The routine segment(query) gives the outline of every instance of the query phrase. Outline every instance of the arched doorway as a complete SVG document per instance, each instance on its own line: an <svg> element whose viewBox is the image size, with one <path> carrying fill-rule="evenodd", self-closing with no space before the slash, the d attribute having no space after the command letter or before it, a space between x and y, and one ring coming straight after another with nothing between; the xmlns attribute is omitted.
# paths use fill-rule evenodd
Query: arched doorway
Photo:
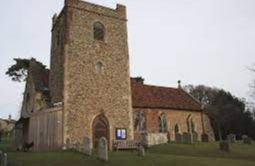
<svg viewBox="0 0 255 166"><path fill-rule="evenodd" d="M94 119L93 124L93 144L94 148L96 148L98 144L98 142L101 137L105 137L108 141L109 144L109 124L107 118L102 114L101 114L99 115Z"/></svg>

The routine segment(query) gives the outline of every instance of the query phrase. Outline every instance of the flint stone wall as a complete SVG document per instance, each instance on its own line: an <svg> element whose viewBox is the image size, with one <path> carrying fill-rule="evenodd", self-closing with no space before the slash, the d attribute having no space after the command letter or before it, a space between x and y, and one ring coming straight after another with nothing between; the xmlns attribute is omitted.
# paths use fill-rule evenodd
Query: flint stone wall
<svg viewBox="0 0 255 166"><path fill-rule="evenodd" d="M126 11L124 6L118 5L116 9L111 9L80 1L73 3L70 0L63 13L65 16L65 23L64 50L63 54L64 58L64 108L64 141L68 138L73 142L77 141L82 142L83 136L86 135L92 140L92 124L95 117L103 112L109 122L109 140L115 140L115 128L123 128L127 129L127 139L133 140L133 125L131 99L130 74L129 71L129 59L127 39ZM105 37L104 41L96 41L93 37L93 24L99 21L105 26ZM96 68L97 61L103 64L101 73L97 73ZM60 24L55 26L62 26Z"/></svg>

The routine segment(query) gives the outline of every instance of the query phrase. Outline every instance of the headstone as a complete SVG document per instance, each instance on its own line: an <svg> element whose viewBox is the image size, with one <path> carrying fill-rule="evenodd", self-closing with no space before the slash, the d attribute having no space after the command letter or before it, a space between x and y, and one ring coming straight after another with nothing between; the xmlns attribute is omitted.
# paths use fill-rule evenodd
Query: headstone
<svg viewBox="0 0 255 166"><path fill-rule="evenodd" d="M182 143L182 139L183 139L181 134L179 133L175 133L175 142L178 143Z"/></svg>
<svg viewBox="0 0 255 166"><path fill-rule="evenodd" d="M209 138L207 134L203 133L205 134L202 134L201 138L202 142L209 142Z"/></svg>
<svg viewBox="0 0 255 166"><path fill-rule="evenodd" d="M92 150L90 140L88 137L84 137L83 141L84 153L89 156L91 156L92 152Z"/></svg>
<svg viewBox="0 0 255 166"><path fill-rule="evenodd" d="M0 151L0 165L3 165L3 157L4 159L3 155L4 156L2 151Z"/></svg>
<svg viewBox="0 0 255 166"><path fill-rule="evenodd" d="M66 140L66 149L71 149L71 145L70 140L68 137Z"/></svg>
<svg viewBox="0 0 255 166"><path fill-rule="evenodd" d="M7 161L8 163L7 157L7 153L4 153L3 158L3 166L7 166Z"/></svg>
<svg viewBox="0 0 255 166"><path fill-rule="evenodd" d="M187 144L191 144L192 142L191 134L189 133L183 133L183 143Z"/></svg>
<svg viewBox="0 0 255 166"><path fill-rule="evenodd" d="M80 142L77 142L76 145L76 149L78 152L82 152L82 148L83 148Z"/></svg>
<svg viewBox="0 0 255 166"><path fill-rule="evenodd" d="M108 161L108 143L106 138L105 137L101 137L99 140L98 147L98 157L99 159L104 161Z"/></svg>
<svg viewBox="0 0 255 166"><path fill-rule="evenodd" d="M227 152L231 151L230 150L230 145L229 141L220 141L219 146L220 150Z"/></svg>
<svg viewBox="0 0 255 166"><path fill-rule="evenodd" d="M198 136L197 132L193 132L192 135L194 144L196 142L198 142Z"/></svg>
<svg viewBox="0 0 255 166"><path fill-rule="evenodd" d="M243 143L246 144L252 144L252 139L250 137L246 137L244 138L243 139Z"/></svg>
<svg viewBox="0 0 255 166"><path fill-rule="evenodd" d="M148 134L147 133L143 133L142 136L141 144L145 147L147 148L149 145Z"/></svg>
<svg viewBox="0 0 255 166"><path fill-rule="evenodd" d="M242 135L242 139L248 138L248 136L246 135Z"/></svg>
<svg viewBox="0 0 255 166"><path fill-rule="evenodd" d="M7 154L2 152L1 150L0 152L0 165L3 166L7 166L7 162L8 162L7 158Z"/></svg>
<svg viewBox="0 0 255 166"><path fill-rule="evenodd" d="M139 145L138 148L138 156L144 157L145 155L145 150L143 146L141 145Z"/></svg>
<svg viewBox="0 0 255 166"><path fill-rule="evenodd" d="M171 133L169 131L167 134L168 143L172 142L171 141Z"/></svg>
<svg viewBox="0 0 255 166"><path fill-rule="evenodd" d="M235 143L236 141L236 135L234 134L231 134L227 135L227 138L230 143Z"/></svg>
<svg viewBox="0 0 255 166"><path fill-rule="evenodd" d="M67 147L65 143L62 147L63 152L64 151L67 150Z"/></svg>
<svg viewBox="0 0 255 166"><path fill-rule="evenodd" d="M2 141L2 131L0 131L0 144Z"/></svg>

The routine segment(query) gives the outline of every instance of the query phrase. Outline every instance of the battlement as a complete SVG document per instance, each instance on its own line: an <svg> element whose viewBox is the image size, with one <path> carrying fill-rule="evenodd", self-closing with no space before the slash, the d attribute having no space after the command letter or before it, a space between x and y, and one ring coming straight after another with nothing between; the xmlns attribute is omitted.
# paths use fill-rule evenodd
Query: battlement
<svg viewBox="0 0 255 166"><path fill-rule="evenodd" d="M115 9L107 7L92 3L80 0L65 0L65 7L68 7L75 8L75 9L87 11L97 13L97 14L109 17L113 17L114 18L126 20L126 8L124 5L118 4L117 4Z"/></svg>

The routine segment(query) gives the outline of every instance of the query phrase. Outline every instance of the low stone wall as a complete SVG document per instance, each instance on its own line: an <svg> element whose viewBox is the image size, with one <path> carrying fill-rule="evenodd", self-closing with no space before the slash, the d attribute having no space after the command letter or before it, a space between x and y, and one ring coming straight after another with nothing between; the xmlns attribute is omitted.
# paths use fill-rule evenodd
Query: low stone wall
<svg viewBox="0 0 255 166"><path fill-rule="evenodd" d="M145 133L147 134L142 134L143 140L142 139L142 144L148 147L152 146L153 145L163 144L168 143L168 134L166 133Z"/></svg>

